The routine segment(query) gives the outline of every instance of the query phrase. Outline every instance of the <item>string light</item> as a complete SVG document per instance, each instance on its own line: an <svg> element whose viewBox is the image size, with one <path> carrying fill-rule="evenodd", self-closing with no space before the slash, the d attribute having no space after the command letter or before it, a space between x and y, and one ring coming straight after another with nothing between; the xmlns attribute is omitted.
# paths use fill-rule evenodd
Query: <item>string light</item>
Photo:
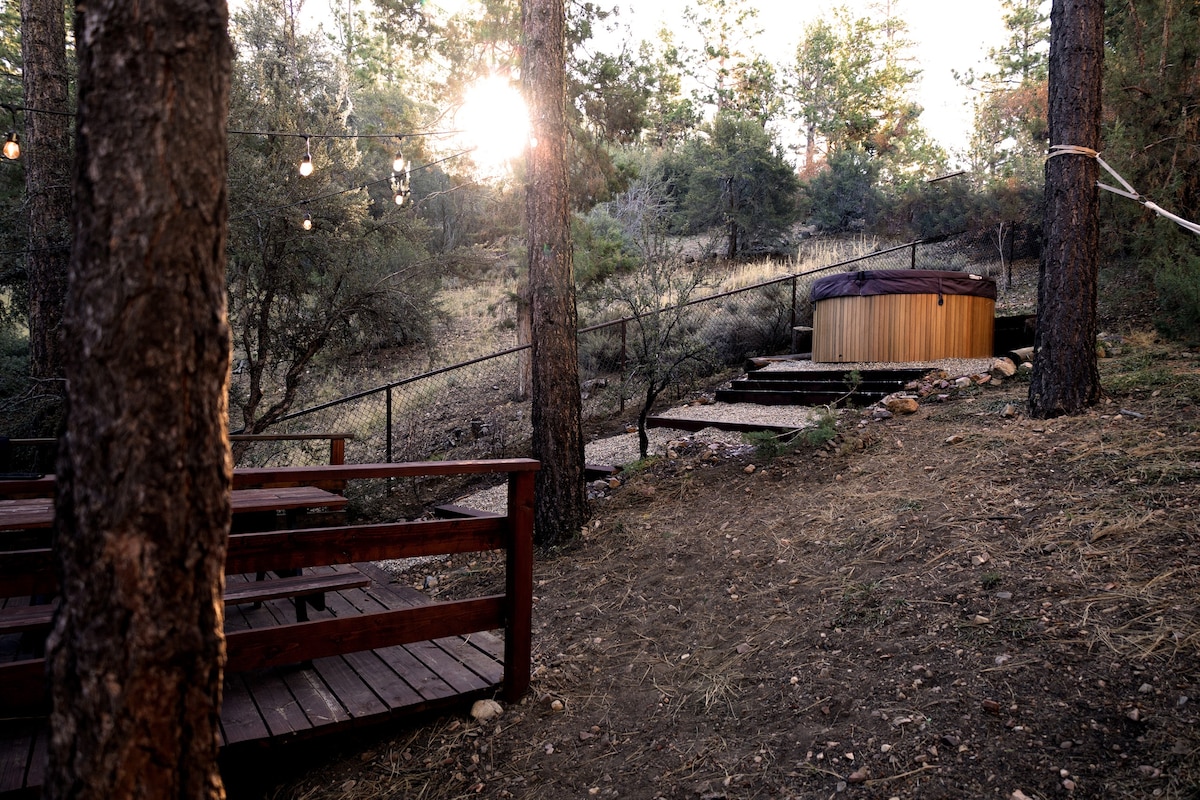
<svg viewBox="0 0 1200 800"><path fill-rule="evenodd" d="M2 151L4 157L10 160L18 160L21 152L19 140L16 130L16 109L12 106L8 104L3 104L4 108L9 111L12 121L13 130L8 132L7 139L3 146Z"/></svg>
<svg viewBox="0 0 1200 800"><path fill-rule="evenodd" d="M406 167L406 162L401 149L398 148L395 154L392 166L392 171L395 173L401 173L405 171ZM403 137L397 137L402 144L403 142Z"/></svg>
<svg viewBox="0 0 1200 800"><path fill-rule="evenodd" d="M299 174L303 177L309 177L313 172L313 166L310 148L310 140L308 136L305 136L305 147L306 151L299 165Z"/></svg>
<svg viewBox="0 0 1200 800"><path fill-rule="evenodd" d="M313 222L310 214L306 212L303 219L302 224L302 228L306 231L310 231L313 226Z"/></svg>

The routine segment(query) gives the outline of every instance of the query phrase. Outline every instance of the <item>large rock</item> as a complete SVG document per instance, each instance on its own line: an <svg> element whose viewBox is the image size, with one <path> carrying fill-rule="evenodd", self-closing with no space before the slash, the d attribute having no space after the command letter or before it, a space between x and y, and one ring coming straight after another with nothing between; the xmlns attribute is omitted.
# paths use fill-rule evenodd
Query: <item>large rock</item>
<svg viewBox="0 0 1200 800"><path fill-rule="evenodd" d="M919 409L919 404L917 400L911 396L901 395L891 395L882 401L887 410L895 414L909 414L916 413Z"/></svg>
<svg viewBox="0 0 1200 800"><path fill-rule="evenodd" d="M1012 360L1006 357L1001 357L993 360L991 368L991 374L993 378L1000 379L1013 377L1017 371L1017 366Z"/></svg>

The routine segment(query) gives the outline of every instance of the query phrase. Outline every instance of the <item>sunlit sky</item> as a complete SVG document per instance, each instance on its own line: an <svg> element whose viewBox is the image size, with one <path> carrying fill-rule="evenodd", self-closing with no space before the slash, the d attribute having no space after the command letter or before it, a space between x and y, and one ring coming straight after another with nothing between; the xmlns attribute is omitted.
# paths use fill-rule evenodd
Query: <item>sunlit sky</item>
<svg viewBox="0 0 1200 800"><path fill-rule="evenodd" d="M909 24L908 38L914 43L912 54L922 72L917 97L924 109L921 121L935 140L951 152L965 149L973 126L969 92L956 82L952 73L984 67L988 51L1006 41L1000 0L891 0L895 13ZM791 62L806 25L821 16L830 16L836 7L845 5L855 14L866 14L873 0L753 0L759 11L758 22L764 33L753 43L758 51L776 64ZM601 1L600 6L617 5L620 32L600 35L600 47L618 46L623 39L654 39L665 23L679 38L687 35L681 24L688 0L657 0L632 3L627 0ZM477 6L472 0L424 0L427 12L447 15ZM318 17L332 5L343 7L348 0L307 0L304 11Z"/></svg>

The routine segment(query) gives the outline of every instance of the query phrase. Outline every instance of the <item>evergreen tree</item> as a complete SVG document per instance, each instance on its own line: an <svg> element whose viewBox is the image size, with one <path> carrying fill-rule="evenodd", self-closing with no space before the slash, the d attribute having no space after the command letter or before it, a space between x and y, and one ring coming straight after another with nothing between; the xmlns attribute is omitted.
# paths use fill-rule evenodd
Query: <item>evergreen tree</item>
<svg viewBox="0 0 1200 800"><path fill-rule="evenodd" d="M425 232L409 211L387 199L374 215L365 183L387 185L390 157L365 164L354 139L348 137L351 102L348 75L316 37L297 34L270 1L251 4L234 18L233 30L240 54L235 64L231 112L234 129L279 132L292 135L238 136L230 143L230 251L228 277L235 355L242 367L230 393L244 431L263 432L293 406L311 369L371 348L400 345L426 338L431 320L432 268L421 245ZM296 166L307 149L315 166L311 177L300 177ZM313 229L305 231L300 223L309 217Z"/></svg>

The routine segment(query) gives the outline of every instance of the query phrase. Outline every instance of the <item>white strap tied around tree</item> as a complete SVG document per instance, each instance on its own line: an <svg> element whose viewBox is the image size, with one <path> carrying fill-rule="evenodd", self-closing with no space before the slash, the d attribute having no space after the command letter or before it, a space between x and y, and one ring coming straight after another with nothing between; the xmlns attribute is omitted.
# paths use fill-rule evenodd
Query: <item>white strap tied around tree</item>
<svg viewBox="0 0 1200 800"><path fill-rule="evenodd" d="M1082 155L1096 159L1101 166L1120 183L1122 188L1118 188L1098 181L1096 186L1112 193L1134 200L1150 210L1174 222L1187 230L1200 235L1200 224L1185 219L1167 211L1141 195L1118 173L1100 157L1100 153L1094 149L1075 145L1055 145L1050 148L1049 158L1066 154Z"/></svg>

